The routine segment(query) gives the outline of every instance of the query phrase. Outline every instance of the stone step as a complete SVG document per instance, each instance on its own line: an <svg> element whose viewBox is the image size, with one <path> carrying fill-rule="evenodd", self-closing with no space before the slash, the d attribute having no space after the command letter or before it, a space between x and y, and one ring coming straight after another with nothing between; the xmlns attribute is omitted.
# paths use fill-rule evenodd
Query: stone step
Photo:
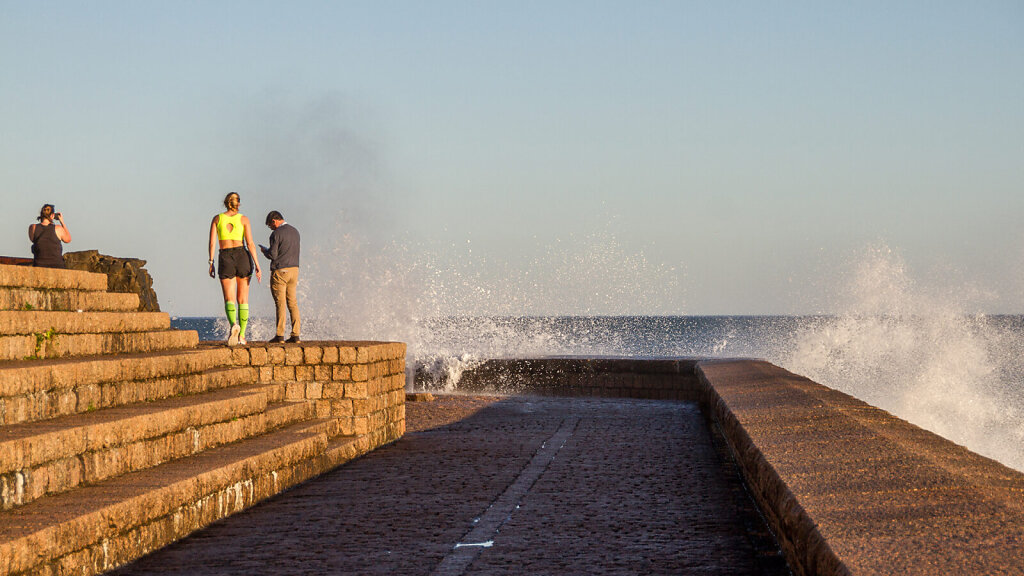
<svg viewBox="0 0 1024 576"><path fill-rule="evenodd" d="M328 436L329 440L324 454L320 459L323 471L330 470L361 455L365 454L371 450L371 444L367 435L361 436L338 436L332 437Z"/></svg>
<svg viewBox="0 0 1024 576"><path fill-rule="evenodd" d="M67 290L106 291L108 283L106 274L64 269L38 268L28 266L0 265L0 286L54 290Z"/></svg>
<svg viewBox="0 0 1024 576"><path fill-rule="evenodd" d="M5 397L121 382L127 382L158 379L200 372L232 364L232 350L224 346L185 350L174 350L118 356L99 356L51 359L35 361L16 361L0 363L0 397Z"/></svg>
<svg viewBox="0 0 1024 576"><path fill-rule="evenodd" d="M226 389L197 396L177 397L154 402L114 408L43 421L0 428L0 508L6 509L28 503L45 495L66 491L84 483L91 483L193 454L209 448L259 434L268 430L267 394L260 389L246 386ZM312 416L309 410L297 411L288 406L276 411L269 427L274 428Z"/></svg>
<svg viewBox="0 0 1024 576"><path fill-rule="evenodd" d="M315 419L316 415L315 405L311 402L307 401L283 401L268 406L265 412L266 422L266 429L270 430L284 427L294 423ZM330 427L322 429L317 427L315 431L319 433L327 433Z"/></svg>
<svg viewBox="0 0 1024 576"><path fill-rule="evenodd" d="M282 427L293 422L317 418L316 402L304 399L298 400L286 399L286 391L288 382L271 382L254 386L253 389L257 389L267 395L268 402L267 413L267 429ZM341 422L337 419L329 419L322 422L315 431L325 433L329 439L341 434Z"/></svg>
<svg viewBox="0 0 1024 576"><path fill-rule="evenodd" d="M358 449L358 440L339 439L330 443L324 434L315 431L318 421L295 424L264 435L205 451L196 455L43 498L29 504L0 513L0 576L29 572L93 574L109 570L164 545L324 471Z"/></svg>
<svg viewBox="0 0 1024 576"><path fill-rule="evenodd" d="M200 394L209 391L235 386L253 384L257 378L256 370L249 367L227 367L202 372L149 380L112 382L58 390L52 390L12 397L0 398L0 423L7 425L38 421L141 402L149 402L176 396ZM276 397L269 400L276 402L282 399Z"/></svg>
<svg viewBox="0 0 1024 576"><path fill-rule="evenodd" d="M231 351L225 347L201 350L184 350L117 357L110 356L0 363L0 424L14 424L85 412L94 409L156 400L182 394L195 394L230 386L255 383L258 376L257 368L246 366L230 367ZM283 399L283 392L276 392L269 400L276 402Z"/></svg>
<svg viewBox="0 0 1024 576"><path fill-rule="evenodd" d="M323 421L317 425L317 431L325 434L333 443L336 438L341 440L356 438L358 436L345 436L344 430L348 425L338 418L333 418ZM369 445L367 441L364 451L369 450ZM357 438L368 439L365 435Z"/></svg>
<svg viewBox="0 0 1024 576"><path fill-rule="evenodd" d="M92 334L138 332L170 329L169 315L161 312L131 312L23 311L0 311L0 335L34 335L44 333L52 333L58 336L66 334Z"/></svg>
<svg viewBox="0 0 1024 576"><path fill-rule="evenodd" d="M265 393L268 395L268 401L274 403L284 402L286 399L287 382L267 382L260 385Z"/></svg>
<svg viewBox="0 0 1024 576"><path fill-rule="evenodd" d="M0 336L0 361L38 359L109 354L129 354L188 348L195 348L198 343L198 334L194 331L159 330L152 331L94 334L16 335Z"/></svg>
<svg viewBox="0 0 1024 576"><path fill-rule="evenodd" d="M127 312L136 311L139 306L139 298L138 294L71 290L46 290L9 287L0 287L0 310L43 311L96 311Z"/></svg>

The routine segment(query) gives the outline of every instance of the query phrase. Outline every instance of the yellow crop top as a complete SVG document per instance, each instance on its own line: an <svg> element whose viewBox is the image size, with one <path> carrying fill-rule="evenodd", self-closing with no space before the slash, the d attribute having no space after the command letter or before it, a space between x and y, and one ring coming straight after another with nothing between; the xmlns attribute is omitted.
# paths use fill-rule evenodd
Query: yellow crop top
<svg viewBox="0 0 1024 576"><path fill-rule="evenodd" d="M217 222L217 232L219 240L226 240L243 241L244 233L242 222L242 214L238 213L233 216L228 216L224 213L220 213Z"/></svg>

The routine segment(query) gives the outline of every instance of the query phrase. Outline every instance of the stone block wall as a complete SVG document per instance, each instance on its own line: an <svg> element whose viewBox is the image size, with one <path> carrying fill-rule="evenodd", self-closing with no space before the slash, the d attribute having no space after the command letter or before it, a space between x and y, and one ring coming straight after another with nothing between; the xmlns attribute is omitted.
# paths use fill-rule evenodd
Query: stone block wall
<svg viewBox="0 0 1024 576"><path fill-rule="evenodd" d="M602 358L542 358L538 359L493 359L463 372L457 384L458 392L493 392L513 394L518 393L553 396L602 397L695 401L699 399L698 384L694 369L698 359L649 359L645 360ZM417 375L417 387L422 387L425 379L423 375Z"/></svg>
<svg viewBox="0 0 1024 576"><path fill-rule="evenodd" d="M284 383L286 400L308 400L315 404L318 417L335 419L340 435L367 436L372 448L398 439L405 431L404 387L405 383L405 343L353 342L305 342L300 344L277 345L257 344L231 349L232 361L235 366L249 366L257 369L257 381L261 383Z"/></svg>

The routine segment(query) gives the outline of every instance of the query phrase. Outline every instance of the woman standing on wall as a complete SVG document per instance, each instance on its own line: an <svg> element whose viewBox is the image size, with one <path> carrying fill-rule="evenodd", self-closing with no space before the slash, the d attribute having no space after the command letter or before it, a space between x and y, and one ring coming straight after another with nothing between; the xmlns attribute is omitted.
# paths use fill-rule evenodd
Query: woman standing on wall
<svg viewBox="0 0 1024 576"><path fill-rule="evenodd" d="M32 243L33 265L37 267L60 268L66 268L62 254L62 243L70 243L71 235L63 220L61 213L54 213L55 207L51 204L44 204L37 219L40 223L30 225L28 229L29 238ZM55 225L59 222L60 226Z"/></svg>
<svg viewBox="0 0 1024 576"><path fill-rule="evenodd" d="M255 253L249 219L239 212L240 196L232 191L224 199L225 212L217 214L212 220L209 238L209 275L215 278L214 255L215 248L219 246L219 255L216 276L220 279L228 321L231 327L228 345L246 344L245 335L249 314L248 300L249 282L254 269L258 281L261 281L262 274L258 262L249 255Z"/></svg>

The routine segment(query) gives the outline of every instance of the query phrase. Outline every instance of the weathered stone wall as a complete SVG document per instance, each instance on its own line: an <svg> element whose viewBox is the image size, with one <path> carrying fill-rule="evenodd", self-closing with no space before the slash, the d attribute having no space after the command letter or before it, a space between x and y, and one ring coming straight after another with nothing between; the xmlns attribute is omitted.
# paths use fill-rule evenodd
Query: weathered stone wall
<svg viewBox="0 0 1024 576"><path fill-rule="evenodd" d="M720 426L744 472L750 491L756 496L797 574L1024 574L1024 475L857 399L763 361L733 360L701 363L697 369L705 395L705 411Z"/></svg>
<svg viewBox="0 0 1024 576"><path fill-rule="evenodd" d="M99 254L95 249L90 251L69 252L64 254L65 263L69 269L80 270L106 274L108 279L107 291L118 293L133 293L139 295L139 304L138 311L160 311L151 275L145 270L146 260L131 258L122 258Z"/></svg>
<svg viewBox="0 0 1024 576"><path fill-rule="evenodd" d="M601 358L541 358L537 359L491 359L476 367L463 372L457 384L458 392L492 392L509 394L522 393L556 396L591 397L619 397L628 398L696 401L698 397L698 383L694 370L697 359L658 359L644 360ZM423 388L428 381L427 374L416 374L416 388Z"/></svg>
<svg viewBox="0 0 1024 576"><path fill-rule="evenodd" d="M237 366L252 366L258 369L258 381L262 383L285 382L287 400L305 399L315 403L318 417L335 419L340 427L339 434L367 436L372 448L395 440L405 433L404 385L405 381L405 343L348 342L305 342L301 344L277 345L256 344L232 349L232 361Z"/></svg>

